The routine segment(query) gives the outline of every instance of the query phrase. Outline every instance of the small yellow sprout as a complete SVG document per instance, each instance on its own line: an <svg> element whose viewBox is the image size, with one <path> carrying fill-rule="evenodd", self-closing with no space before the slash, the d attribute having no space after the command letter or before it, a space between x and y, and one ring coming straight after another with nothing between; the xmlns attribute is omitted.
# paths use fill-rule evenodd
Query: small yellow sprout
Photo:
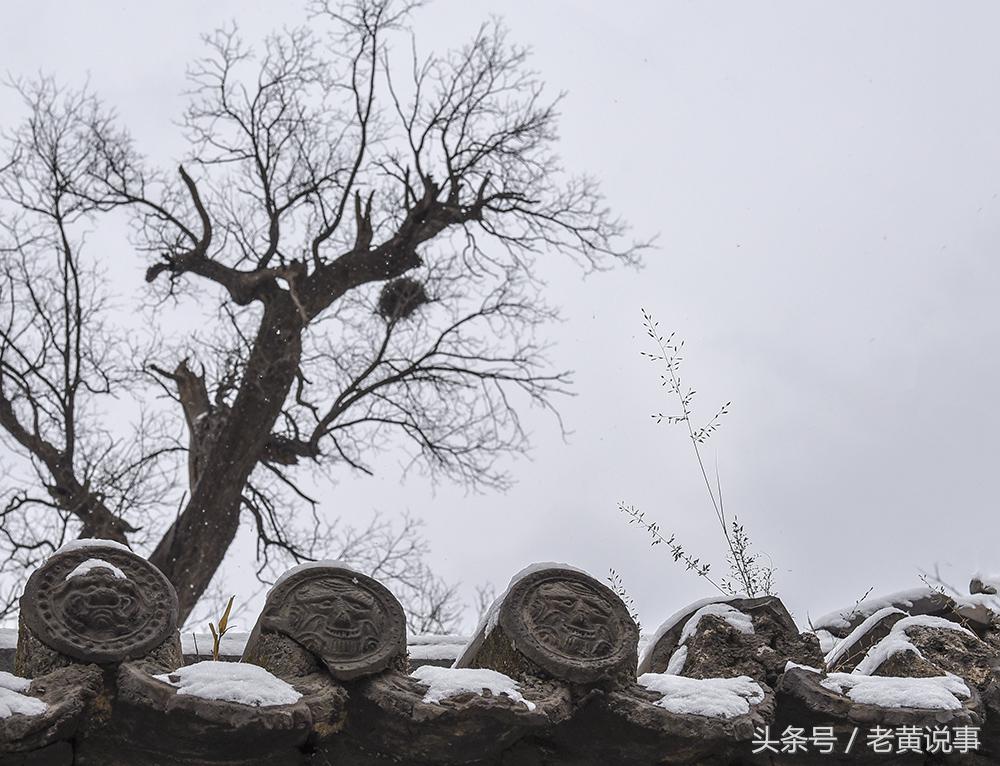
<svg viewBox="0 0 1000 766"><path fill-rule="evenodd" d="M229 600L225 610L219 622L218 631L212 622L209 623L210 630L213 637L213 646L212 657L214 661L219 661L220 643L222 637L227 631L229 626L228 623L235 596L234 594Z"/></svg>

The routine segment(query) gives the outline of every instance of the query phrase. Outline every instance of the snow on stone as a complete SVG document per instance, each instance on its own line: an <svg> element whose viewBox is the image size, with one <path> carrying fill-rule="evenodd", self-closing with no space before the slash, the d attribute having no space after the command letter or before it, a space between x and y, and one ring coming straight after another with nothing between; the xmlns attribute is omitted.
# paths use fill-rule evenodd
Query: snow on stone
<svg viewBox="0 0 1000 766"><path fill-rule="evenodd" d="M423 666L411 672L411 676L429 687L422 701L426 703L438 704L443 700L465 693L474 693L481 696L485 690L495 695L504 695L516 702L522 703L531 711L537 706L523 697L516 682L504 674L492 670L464 668L460 669Z"/></svg>
<svg viewBox="0 0 1000 766"><path fill-rule="evenodd" d="M994 593L1000 593L1000 573L985 573L980 570L972 574L972 581L978 581L981 587L985 586L987 589L992 589Z"/></svg>
<svg viewBox="0 0 1000 766"><path fill-rule="evenodd" d="M0 718L7 718L14 714L29 715L39 715L45 712L47 708L46 703L39 699L23 694L30 686L30 680L19 677L5 671L0 671Z"/></svg>
<svg viewBox="0 0 1000 766"><path fill-rule="evenodd" d="M754 630L751 618L728 604L717 603L707 605L697 610L688 620L683 627L678 644L684 644L690 636L694 634L701 619L706 616L711 615L720 617L740 632L753 635Z"/></svg>
<svg viewBox="0 0 1000 766"><path fill-rule="evenodd" d="M282 583L295 574L309 569L324 568L330 567L344 569L354 569L350 565L343 561L339 560L318 560L320 561L307 562L294 566L286 571L276 579L269 592L270 593Z"/></svg>
<svg viewBox="0 0 1000 766"><path fill-rule="evenodd" d="M408 651L409 657L414 660L453 661L457 659L465 648L465 644L443 644L424 644L409 646Z"/></svg>
<svg viewBox="0 0 1000 766"><path fill-rule="evenodd" d="M682 613L676 614L664 624L668 626L665 631L662 625L656 634L660 637L686 617L688 617L678 641L678 646L670 657L665 674L678 675L682 672L687 658L688 650L685 643L694 634L701 619L706 616L711 615L720 617L740 632L752 634L754 630L751 618L727 604L714 600L706 599L688 606ZM644 649L643 654L659 640L655 635Z"/></svg>
<svg viewBox="0 0 1000 766"><path fill-rule="evenodd" d="M874 625L884 618L892 614L902 614L905 618L906 613L896 607L886 607L875 612L867 618L842 640L837 643L835 647L826 654L824 660L826 667L831 667L851 649L863 635L867 633Z"/></svg>
<svg viewBox="0 0 1000 766"><path fill-rule="evenodd" d="M208 700L219 700L260 707L293 704L303 696L290 685L259 666L247 663L204 661L180 668L172 673L152 676L157 679L177 687L177 693L193 696Z"/></svg>
<svg viewBox="0 0 1000 766"><path fill-rule="evenodd" d="M410 658L416 660L454 660L461 655L465 647L469 643L470 637L465 635L441 634L407 636L407 648Z"/></svg>
<svg viewBox="0 0 1000 766"><path fill-rule="evenodd" d="M47 708L46 703L39 699L21 694L17 692L0 687L0 718L6 718L16 714L27 715L39 715L45 712Z"/></svg>
<svg viewBox="0 0 1000 766"><path fill-rule="evenodd" d="M96 538L84 538L69 541L54 552L57 553L64 553L72 551L94 547L110 547L129 552L133 552L130 548L116 541Z"/></svg>
<svg viewBox="0 0 1000 766"><path fill-rule="evenodd" d="M824 655L829 654L841 640L827 630L823 629L816 629L813 633L817 638L820 644L820 648Z"/></svg>
<svg viewBox="0 0 1000 766"><path fill-rule="evenodd" d="M0 649L16 649L17 643L17 634L18 632L16 628L0 628Z"/></svg>
<svg viewBox="0 0 1000 766"><path fill-rule="evenodd" d="M0 689L18 692L22 692L27 691L31 683L30 679L21 678L5 671L0 671Z"/></svg>
<svg viewBox="0 0 1000 766"><path fill-rule="evenodd" d="M855 669L854 674L869 675L879 668L887 659L896 654L907 652L914 652L918 657L922 657L921 653L909 640L906 631L914 627L927 627L953 630L966 633L970 636L975 637L974 633L958 623L939 617L924 615L903 618L894 624L888 635L870 649Z"/></svg>
<svg viewBox="0 0 1000 766"><path fill-rule="evenodd" d="M832 673L819 682L822 686L837 693L845 694L855 702L894 708L914 708L952 710L962 707L961 700L969 698L970 692L963 680L953 675L919 678L899 677L866 676L856 673Z"/></svg>
<svg viewBox="0 0 1000 766"><path fill-rule="evenodd" d="M956 605L956 612L964 618L969 619L981 624L990 624L996 617L1000 617L1000 595L985 593L978 593L966 596L953 596L952 598Z"/></svg>
<svg viewBox="0 0 1000 766"><path fill-rule="evenodd" d="M647 655L663 636L683 620L705 606L731 600L730 596L721 595L701 599L689 604L666 619L649 639L640 657L640 666L646 661Z"/></svg>
<svg viewBox="0 0 1000 766"><path fill-rule="evenodd" d="M813 629L829 628L840 629L846 629L850 627L850 621L859 616L868 617L879 610L893 606L907 608L912 607L915 601L934 596L939 592L927 586L919 587L891 593L881 597L869 598L851 608L839 610L822 616L813 622Z"/></svg>
<svg viewBox="0 0 1000 766"><path fill-rule="evenodd" d="M63 579L68 580L74 577L85 575L91 571L98 568L102 568L110 570L113 576L118 579L128 579L124 572L116 566L104 560L96 558L90 558L80 564Z"/></svg>
<svg viewBox="0 0 1000 766"><path fill-rule="evenodd" d="M647 673L638 677L638 683L646 688L663 695L655 704L673 713L726 718L732 718L749 712L751 703L755 704L764 700L764 690L750 677L694 679L675 675Z"/></svg>
<svg viewBox="0 0 1000 766"><path fill-rule="evenodd" d="M790 660L787 660L784 669L784 673L792 669L801 669L819 674L825 672L821 669L810 665L800 664Z"/></svg>
<svg viewBox="0 0 1000 766"><path fill-rule="evenodd" d="M641 633L638 641L637 650L637 656L640 657L645 653L650 644L651 638L651 634L647 633Z"/></svg>
<svg viewBox="0 0 1000 766"><path fill-rule="evenodd" d="M669 675L680 675L682 672L687 659L688 647L684 645L680 645L674 652L669 659L665 673Z"/></svg>
<svg viewBox="0 0 1000 766"><path fill-rule="evenodd" d="M464 644L468 642L470 636L462 634L419 634L415 635L407 635L407 646L439 644Z"/></svg>

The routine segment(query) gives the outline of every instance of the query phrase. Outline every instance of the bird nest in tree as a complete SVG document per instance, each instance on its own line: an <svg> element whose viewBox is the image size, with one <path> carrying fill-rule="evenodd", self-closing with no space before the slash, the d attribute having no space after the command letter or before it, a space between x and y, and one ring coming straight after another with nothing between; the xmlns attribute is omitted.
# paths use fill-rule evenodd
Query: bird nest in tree
<svg viewBox="0 0 1000 766"><path fill-rule="evenodd" d="M403 277L392 280L384 285L380 293L377 308L378 314L387 321L409 318L421 305L428 303L430 299L423 285L419 280L408 277Z"/></svg>

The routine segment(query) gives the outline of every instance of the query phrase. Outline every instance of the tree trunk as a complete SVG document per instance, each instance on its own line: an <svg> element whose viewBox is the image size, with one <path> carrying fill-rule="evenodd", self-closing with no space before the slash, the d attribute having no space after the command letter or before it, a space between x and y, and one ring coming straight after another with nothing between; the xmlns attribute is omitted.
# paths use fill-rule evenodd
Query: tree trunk
<svg viewBox="0 0 1000 766"><path fill-rule="evenodd" d="M207 457L184 510L166 533L149 560L164 573L176 588L179 601L179 623L184 622L207 587L235 537L238 527L242 495L247 481L258 462L293 383L301 355L302 318L287 293L280 292L269 296L242 382L228 417L208 450Z"/></svg>

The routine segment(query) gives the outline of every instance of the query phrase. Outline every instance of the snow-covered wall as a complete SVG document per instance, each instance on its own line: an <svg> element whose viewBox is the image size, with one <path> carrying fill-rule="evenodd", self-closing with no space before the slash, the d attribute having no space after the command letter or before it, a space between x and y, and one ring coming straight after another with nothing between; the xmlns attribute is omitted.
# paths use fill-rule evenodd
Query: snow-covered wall
<svg viewBox="0 0 1000 766"><path fill-rule="evenodd" d="M997 595L980 589L964 598L925 592L895 593L827 616L810 631L801 631L776 597L713 599L683 608L651 635L641 636L618 597L588 574L564 565L536 565L518 574L472 636L406 636L399 604L381 584L334 561L291 571L274 587L251 633L224 634L215 661L211 634L177 634L174 590L156 569L127 550L93 543L60 551L30 577L23 597L20 631L0 631L0 764L285 764L475 764L479 766L637 764L815 764L856 762L845 751L857 738L859 762L918 747L936 762L1000 763L1000 606Z"/></svg>

